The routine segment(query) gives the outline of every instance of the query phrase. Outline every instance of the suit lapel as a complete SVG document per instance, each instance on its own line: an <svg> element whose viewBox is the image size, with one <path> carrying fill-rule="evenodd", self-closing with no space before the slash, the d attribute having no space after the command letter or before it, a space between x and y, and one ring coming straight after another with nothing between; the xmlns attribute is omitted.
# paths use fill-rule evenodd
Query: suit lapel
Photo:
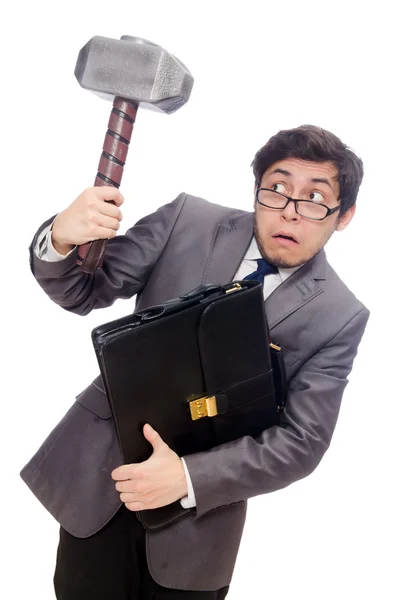
<svg viewBox="0 0 397 600"><path fill-rule="evenodd" d="M290 315L323 292L323 290L318 283L319 280L325 280L325 269L326 259L324 249L294 273L280 285L275 290L265 301L265 308L268 325L270 330Z"/></svg>
<svg viewBox="0 0 397 600"><path fill-rule="evenodd" d="M202 281L203 284L212 283L229 283L233 278L250 244L253 235L254 213L246 213L233 219L229 217L222 220L217 226ZM323 249L314 257L286 280L268 297L264 304L269 328L271 329L315 297L323 292L317 281L326 279L325 274L326 257Z"/></svg>
<svg viewBox="0 0 397 600"><path fill-rule="evenodd" d="M202 283L220 283L225 284L231 282L250 244L253 234L254 213L246 213L233 219L229 217L221 221L216 228L208 260L204 272Z"/></svg>

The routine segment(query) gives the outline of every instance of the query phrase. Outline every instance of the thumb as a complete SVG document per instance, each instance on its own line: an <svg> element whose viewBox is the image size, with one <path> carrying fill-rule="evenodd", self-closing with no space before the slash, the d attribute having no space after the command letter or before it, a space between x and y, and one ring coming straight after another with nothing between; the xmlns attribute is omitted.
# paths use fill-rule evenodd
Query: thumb
<svg viewBox="0 0 397 600"><path fill-rule="evenodd" d="M152 446L154 451L158 451L165 443L162 439L160 435L148 424L145 424L143 431L145 437L147 441L149 441Z"/></svg>

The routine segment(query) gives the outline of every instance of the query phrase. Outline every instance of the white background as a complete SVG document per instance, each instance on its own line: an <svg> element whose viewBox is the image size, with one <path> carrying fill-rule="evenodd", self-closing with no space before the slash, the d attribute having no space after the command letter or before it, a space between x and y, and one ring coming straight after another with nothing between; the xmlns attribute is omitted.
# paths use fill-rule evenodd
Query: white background
<svg viewBox="0 0 397 600"><path fill-rule="evenodd" d="M250 163L256 150L279 130L310 122L332 131L360 155L366 168L355 219L346 231L334 234L327 251L329 260L355 294L367 305L372 314L352 372L331 447L314 474L282 491L250 501L248 518L229 598L330 600L367 598L396 599L395 424L397 416L395 382L395 299L391 290L395 267L396 215L396 49L392 2L340 1L229 2L155 1L148 2L85 0L63 3L40 0L10 4L2 10L2 132L1 136L2 192L2 351L1 494L2 598L51 600L58 526L19 478L19 471L73 402L74 396L94 378L98 371L90 338L92 327L133 311L133 301L117 301L113 306L82 318L62 310L48 299L30 273L27 248L39 224L70 204L84 188L93 184L111 105L79 87L73 73L79 49L95 34L117 38L125 34L144 37L168 49L186 64L196 78L190 102L172 117L140 110L121 188L126 198L121 234L139 218L185 191L225 205L251 210L253 182Z"/></svg>

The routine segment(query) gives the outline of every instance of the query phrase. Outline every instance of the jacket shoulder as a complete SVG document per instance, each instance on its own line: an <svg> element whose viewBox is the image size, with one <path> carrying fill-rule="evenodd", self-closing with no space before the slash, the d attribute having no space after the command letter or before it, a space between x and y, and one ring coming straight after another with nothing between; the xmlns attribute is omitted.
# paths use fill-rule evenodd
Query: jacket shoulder
<svg viewBox="0 0 397 600"><path fill-rule="evenodd" d="M332 298L337 301L338 306L354 306L356 313L363 311L369 315L369 310L357 297L353 292L337 273L327 260L325 262L325 272L327 285L332 288Z"/></svg>
<svg viewBox="0 0 397 600"><path fill-rule="evenodd" d="M190 219L194 219L198 221L208 220L209 221L228 219L234 220L248 214L248 211L229 207L213 202L197 196L185 193L181 193L179 197L183 196L185 200L183 208L183 216Z"/></svg>

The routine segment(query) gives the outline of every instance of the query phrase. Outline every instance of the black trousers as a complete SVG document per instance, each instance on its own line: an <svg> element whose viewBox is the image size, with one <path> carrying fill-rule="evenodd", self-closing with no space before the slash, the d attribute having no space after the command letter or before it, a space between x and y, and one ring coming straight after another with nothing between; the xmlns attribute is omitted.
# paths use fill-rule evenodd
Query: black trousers
<svg viewBox="0 0 397 600"><path fill-rule="evenodd" d="M82 539L74 537L61 528L54 579L55 592L57 600L222 600L226 597L229 588L225 587L217 591L189 591L173 590L159 586L150 575L147 565L145 550L145 532L135 514L123 506L102 530L90 537Z"/></svg>

